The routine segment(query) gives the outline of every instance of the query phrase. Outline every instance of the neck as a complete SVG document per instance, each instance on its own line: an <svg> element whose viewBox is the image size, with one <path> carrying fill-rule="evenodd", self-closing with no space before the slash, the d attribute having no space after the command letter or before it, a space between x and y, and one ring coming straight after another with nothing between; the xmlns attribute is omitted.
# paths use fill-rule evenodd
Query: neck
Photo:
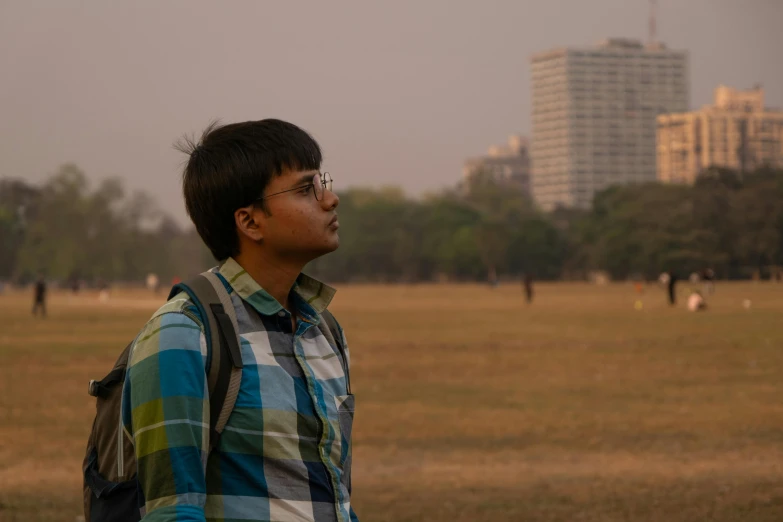
<svg viewBox="0 0 783 522"><path fill-rule="evenodd" d="M247 251L239 254L234 259L262 288L274 298L287 310L292 311L289 306L289 294L303 268L304 264L279 259L264 252Z"/></svg>

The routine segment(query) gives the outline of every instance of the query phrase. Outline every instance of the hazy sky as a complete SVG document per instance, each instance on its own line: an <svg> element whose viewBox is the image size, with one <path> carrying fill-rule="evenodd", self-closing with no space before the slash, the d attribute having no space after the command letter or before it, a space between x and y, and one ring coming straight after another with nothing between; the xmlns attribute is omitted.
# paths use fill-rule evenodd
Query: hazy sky
<svg viewBox="0 0 783 522"><path fill-rule="evenodd" d="M609 35L646 39L648 23L647 0L431 1L427 0L274 2L270 1L62 1L0 0L0 176L13 176L35 181L44 179L65 162L75 162L93 179L119 175L130 189L143 188L154 194L162 207L184 222L185 216L179 185L182 156L170 146L181 134L198 132L214 117L227 122L275 117L292 121L310 131L324 147L325 165L340 186L398 184L414 194L454 183L460 177L462 160L506 139L508 134L530 132L530 54L553 47L591 44ZM658 36L671 48L690 50L692 107L711 102L713 88L721 83L745 89L761 82L767 91L767 105L783 107L783 0L659 0Z"/></svg>

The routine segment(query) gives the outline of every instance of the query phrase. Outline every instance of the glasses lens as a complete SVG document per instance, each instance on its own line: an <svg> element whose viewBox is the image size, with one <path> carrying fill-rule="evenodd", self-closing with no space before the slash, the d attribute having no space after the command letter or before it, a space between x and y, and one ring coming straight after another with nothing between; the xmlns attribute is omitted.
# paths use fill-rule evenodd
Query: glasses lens
<svg viewBox="0 0 783 522"><path fill-rule="evenodd" d="M317 200L320 201L323 199L325 189L331 191L332 189L332 179L329 173L325 172L316 174L313 179L314 193Z"/></svg>
<svg viewBox="0 0 783 522"><path fill-rule="evenodd" d="M314 175L313 182L313 191L316 199L319 201L323 199L324 189L322 179L320 173Z"/></svg>

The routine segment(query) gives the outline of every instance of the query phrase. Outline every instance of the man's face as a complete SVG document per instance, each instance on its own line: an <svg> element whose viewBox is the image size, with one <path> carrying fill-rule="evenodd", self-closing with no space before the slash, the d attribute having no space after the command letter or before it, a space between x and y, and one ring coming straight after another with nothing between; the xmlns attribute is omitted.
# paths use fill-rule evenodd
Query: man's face
<svg viewBox="0 0 783 522"><path fill-rule="evenodd" d="M263 244L274 251L281 257L307 262L337 249L339 245L337 214L336 210L340 199L332 192L325 188L313 186L314 176L318 176L318 171L293 171L289 170L273 178L266 188L264 204L267 211L261 218L263 225ZM315 189L319 190L319 201L315 195ZM320 185L320 177L315 177L316 182Z"/></svg>

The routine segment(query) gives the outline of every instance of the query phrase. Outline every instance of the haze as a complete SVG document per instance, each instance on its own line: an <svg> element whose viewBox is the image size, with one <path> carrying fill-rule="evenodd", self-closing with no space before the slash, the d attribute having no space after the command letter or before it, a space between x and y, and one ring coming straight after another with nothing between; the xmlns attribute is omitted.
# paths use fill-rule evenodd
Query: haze
<svg viewBox="0 0 783 522"><path fill-rule="evenodd" d="M194 0L159 2L0 2L0 175L39 181L53 173L61 163L75 162L93 179L121 176L129 189L145 189L178 221L186 222L179 184L183 156L170 147L182 133L197 133L213 118L226 122L273 117L289 120L309 130L323 146L326 165L339 187L400 185L413 195L454 184L460 177L462 161L515 133L530 133L529 56L535 52L565 45L588 45L606 37L647 38L648 2L644 0L476 1L312 2L300 3L235 1L218 3ZM713 88L721 83L745 89L759 82L766 88L768 106L783 106L782 34L783 3L778 0L659 0L658 35L669 47L690 50L692 107L710 103Z"/></svg>

